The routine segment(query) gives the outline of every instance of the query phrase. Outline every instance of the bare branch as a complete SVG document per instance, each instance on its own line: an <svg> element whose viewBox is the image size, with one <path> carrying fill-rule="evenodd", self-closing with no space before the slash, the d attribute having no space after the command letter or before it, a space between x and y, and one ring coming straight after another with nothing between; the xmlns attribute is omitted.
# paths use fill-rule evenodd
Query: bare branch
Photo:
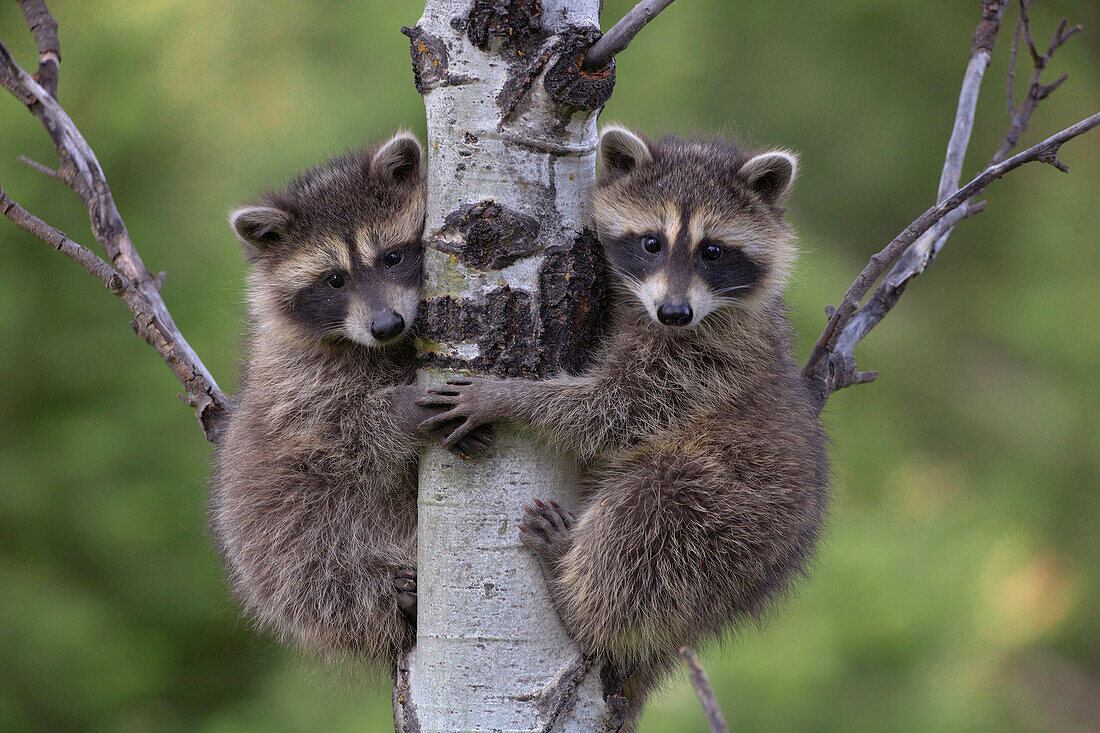
<svg viewBox="0 0 1100 733"><path fill-rule="evenodd" d="M76 262L96 278L110 291L121 296L124 293L137 294L131 283L93 252L87 248L71 240L61 232L31 214L12 200L4 190L0 187L0 212L22 230L34 236Z"/></svg>
<svg viewBox="0 0 1100 733"><path fill-rule="evenodd" d="M863 372L858 371L853 354L856 346L884 317L896 304L912 279L923 272L937 251L930 244L946 239L946 234L960 221L984 210L985 201L960 206L942 219L907 249L891 271L868 300L856 313L842 332L830 357L832 377L834 384L832 391L856 384L867 383L877 378L878 372L873 371Z"/></svg>
<svg viewBox="0 0 1100 733"><path fill-rule="evenodd" d="M803 376L824 403L830 393L854 382L844 383L844 375L851 372L841 367L852 358L850 354L835 353L843 331L851 321L860 303L871 287L901 256L905 250L941 220L986 188L989 184L1026 163L1037 161L1047 163L1065 172L1069 169L1056 156L1065 142L1100 126L1100 112L1067 128L1036 145L1006 160L988 167L979 175L942 202L928 209L908 226L884 249L872 256L869 263L850 286L841 303L833 312L803 371ZM866 377L859 381L871 381Z"/></svg>
<svg viewBox="0 0 1100 733"><path fill-rule="evenodd" d="M688 672L689 678L704 710L711 733L728 733L729 728L714 694L704 669L698 657L691 647L680 647L679 654Z"/></svg>
<svg viewBox="0 0 1100 733"><path fill-rule="evenodd" d="M895 282L887 289L885 282L860 312L861 316L845 326L836 343L841 355L832 354L834 360L841 360L830 370L834 390L850 384L872 381L878 373L859 372L851 354L855 347L895 304L906 286L908 280L921 272L943 243L953 223L945 221L937 223L935 234L921 235L906 253L905 261L898 264L887 279ZM984 74L988 66L1008 0L985 0L982 4L982 15L973 37L971 51L961 88L954 121L937 192L937 203L941 202L958 189L963 164L973 128L975 111ZM965 217L965 211L953 213L951 219L958 221ZM834 309L828 315L830 323L837 314ZM908 277L892 277L902 272L907 273ZM829 393L822 395L822 405ZM804 375L811 371L808 363ZM1018 39L1020 29L1018 24L1016 31Z"/></svg>
<svg viewBox="0 0 1100 733"><path fill-rule="evenodd" d="M60 45L58 35L58 24L48 11L44 0L19 0L19 4L36 42L39 54L39 68L35 78L52 97L56 98L59 75L60 53Z"/></svg>
<svg viewBox="0 0 1100 733"><path fill-rule="evenodd" d="M983 3L982 18L975 32L972 47L957 106L956 116L948 146L937 195L937 202L941 201L958 188L963 164L973 128L975 111L982 81L990 60L993 47L1000 28L1002 16L1008 0L990 0Z"/></svg>
<svg viewBox="0 0 1100 733"><path fill-rule="evenodd" d="M139 316L135 326L141 335L162 354L186 390L186 401L193 408L208 439L216 441L231 403L176 326L160 294L157 280L146 268L131 240L96 156L76 126L51 93L56 87L60 50L57 40L57 25L42 0L21 0L21 4L40 50L39 81L25 72L15 61L6 47L0 42L0 83L37 115L53 141L60 160L57 176L77 193L89 213L93 234L106 253L111 267L127 280L144 301L144 320Z"/></svg>
<svg viewBox="0 0 1100 733"><path fill-rule="evenodd" d="M89 249L69 239L65 234L28 212L16 203L0 187L0 212L22 230L36 237L79 264L102 283L108 290L118 296L135 317L131 324L136 332L158 352L190 395L203 394L208 387L179 349L169 332L164 329L153 306L125 275L121 274ZM197 409L198 416L208 434L214 429L216 413L226 410L228 405L225 396L221 395L223 402L219 404L207 403L204 410Z"/></svg>
<svg viewBox="0 0 1100 733"><path fill-rule="evenodd" d="M971 53L961 89L951 136L949 140L944 166L937 194L937 203L957 190L966 153L973 128L974 116L981 84L988 66L1008 0L985 0L982 4L982 17L974 34Z"/></svg>
<svg viewBox="0 0 1100 733"><path fill-rule="evenodd" d="M1029 18L1027 11L1031 4L1030 0L1020 0L1020 12L1016 29L1016 39L1023 34L1033 59L1034 67L1026 96L1017 110L1013 101L1014 95L1013 89L1017 57L1016 48L1018 40L1014 40L1013 51L1010 60L1008 80L1008 95L1010 119L1010 127L992 159L993 164L999 162L1007 157L1017 144L1027 128L1033 113L1039 102L1047 97L1065 81L1068 75L1064 75L1048 86L1041 83L1041 76L1056 51L1070 38L1082 29L1080 25L1067 28L1068 22L1064 17L1060 22L1052 37L1045 53L1040 54L1035 47Z"/></svg>
<svg viewBox="0 0 1100 733"><path fill-rule="evenodd" d="M33 95L25 89L18 79L13 69L17 67L6 48L0 41L0 84L10 91L19 101L28 106L34 104L35 100Z"/></svg>
<svg viewBox="0 0 1100 733"><path fill-rule="evenodd" d="M582 69L589 72L604 68L611 62L614 56L625 49L641 29L675 0L642 0L604 35L590 47L582 64Z"/></svg>
<svg viewBox="0 0 1100 733"><path fill-rule="evenodd" d="M1027 47L1036 65L1040 63L1041 57L1036 48L1030 24L1028 13L1033 0L1019 0L1019 10L1020 22Z"/></svg>
<svg viewBox="0 0 1100 733"><path fill-rule="evenodd" d="M850 313L844 303L827 313L830 324L840 324L827 339L824 333L802 373L820 397L822 405L832 391L851 385L872 381L878 373L858 371L854 356L854 348L896 304L911 279L921 274L935 258L958 222L981 211L985 204L972 202L980 188L913 241L865 304L858 306L867 290L859 294ZM973 124L973 116L980 85L1007 0L986 0L983 4L983 17L975 34L936 201L943 204L957 192L963 162ZM1067 29L1064 18L1055 32L1045 54L1034 51L1035 68L1027 97L1017 110L1013 102L1012 83L1020 36L1024 37L1030 48L1034 46L1027 12L1031 0L1020 0L1020 16L1017 22L1010 57L1008 100L1012 122L1009 131L983 176L1004 161L1026 127L1037 104L1064 81L1065 76L1046 87L1039 82L1039 76L1055 51L1078 30L1079 26ZM1031 159L1047 162L1065 172L1067 168L1056 158L1059 144ZM1043 148L1052 138L1033 149ZM869 287L877 278L873 279L863 284ZM883 264L872 258L872 265Z"/></svg>
<svg viewBox="0 0 1100 733"><path fill-rule="evenodd" d="M1011 119L1016 113L1016 107L1014 99L1015 81L1015 71L1017 62L1020 36L1022 31L1023 17L1018 17L1015 26L1012 45L1011 46L1007 76L1006 95L1008 113Z"/></svg>

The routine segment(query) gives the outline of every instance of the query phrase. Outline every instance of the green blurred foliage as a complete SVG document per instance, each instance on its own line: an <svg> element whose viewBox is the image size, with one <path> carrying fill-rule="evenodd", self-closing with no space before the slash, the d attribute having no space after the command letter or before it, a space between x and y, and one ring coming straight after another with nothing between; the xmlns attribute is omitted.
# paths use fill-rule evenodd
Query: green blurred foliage
<svg viewBox="0 0 1100 733"><path fill-rule="evenodd" d="M1072 176L1034 164L991 186L986 213L961 225L938 260L859 350L860 366L882 370L880 381L834 395L825 416L834 442L835 508L814 576L773 618L704 657L733 730L1088 730L1100 680L1100 328L1100 137L1095 133L1063 148ZM383 731L390 726L386 685L328 671L253 633L229 598L203 525L209 451L168 370L128 328L125 309L74 264L0 221L0 473L0 728L7 730ZM223 217L228 208L324 156L406 126L423 134L423 105L412 86L407 41L397 30L418 20L418 2L109 1L55 4L63 45L60 98L96 149L131 232L150 269L168 271L164 292L176 320L226 389L235 387L244 266ZM822 306L836 301L864 261L932 202L977 12L977 2L870 0L752 3L681 0L643 32L618 62L618 88L604 116L653 132L725 133L801 151L804 171L790 209L805 251L790 295L803 356L823 324ZM1100 7L1092 0L1039 0L1031 13L1043 40L1063 13L1087 28L1056 56L1052 76L1069 70L1071 79L1038 111L1025 141L1032 142L1100 109ZM55 160L44 131L13 98L0 98L0 182L16 200L84 243L91 243L85 212L70 191L15 162L16 154ZM1004 133L1008 28L1002 35L982 98L967 173L976 172ZM645 731L704 731L702 714L684 680L677 680L646 715ZM0 6L0 36L26 66L34 65L34 47L15 2ZM608 0L605 27L633 3Z"/></svg>

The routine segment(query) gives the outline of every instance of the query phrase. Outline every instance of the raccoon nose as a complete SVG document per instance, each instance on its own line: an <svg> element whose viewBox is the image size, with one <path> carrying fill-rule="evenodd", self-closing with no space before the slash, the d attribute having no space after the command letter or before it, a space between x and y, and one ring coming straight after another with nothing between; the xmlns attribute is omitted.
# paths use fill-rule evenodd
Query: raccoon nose
<svg viewBox="0 0 1100 733"><path fill-rule="evenodd" d="M692 307L686 303L666 303L661 304L657 311L658 318L661 323L665 325L676 326L684 326L691 322L693 315Z"/></svg>
<svg viewBox="0 0 1100 733"><path fill-rule="evenodd" d="M402 333L405 327L405 323L401 314L393 310L379 312L374 318L371 325L371 333L373 337L379 341L387 341L394 338Z"/></svg>

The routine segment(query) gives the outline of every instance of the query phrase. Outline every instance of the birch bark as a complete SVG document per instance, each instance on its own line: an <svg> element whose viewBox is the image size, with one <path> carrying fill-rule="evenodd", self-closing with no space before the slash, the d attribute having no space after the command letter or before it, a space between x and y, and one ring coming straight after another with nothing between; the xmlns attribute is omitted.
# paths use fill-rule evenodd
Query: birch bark
<svg viewBox="0 0 1100 733"><path fill-rule="evenodd" d="M597 335L604 280L595 238L584 229L584 205L595 178L595 113L611 92L614 71L580 72L583 52L598 35L599 0L429 0L417 26L404 32L410 37L417 85L425 99L428 133L427 289L421 319L421 345L427 366L420 379L438 383L453 369L534 378L581 369ZM571 460L503 428L489 456L468 461L433 446L421 458L419 498L418 633L416 653L401 667L395 691L395 716L399 731L598 731L609 726L598 671L586 675L567 706L560 703L584 666L557 620L535 560L520 543L517 526L523 503L533 496L570 502L577 475Z"/></svg>

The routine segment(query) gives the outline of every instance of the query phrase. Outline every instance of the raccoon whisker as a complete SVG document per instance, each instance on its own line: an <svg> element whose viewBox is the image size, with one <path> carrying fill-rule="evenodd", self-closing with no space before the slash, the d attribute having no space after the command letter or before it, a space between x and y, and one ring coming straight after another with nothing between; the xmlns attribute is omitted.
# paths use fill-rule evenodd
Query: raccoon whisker
<svg viewBox="0 0 1100 733"><path fill-rule="evenodd" d="M641 280L633 275L623 268L613 264L612 268L616 275L624 281L630 283L637 285L641 285ZM614 283L618 285L622 283Z"/></svg>
<svg viewBox="0 0 1100 733"><path fill-rule="evenodd" d="M619 279L612 279L612 287L617 294L629 296L629 300L633 300L637 297L637 293L645 289L641 280L624 271L620 268L615 267L614 270Z"/></svg>
<svg viewBox="0 0 1100 733"><path fill-rule="evenodd" d="M751 288L753 286L750 284L746 284L742 285L732 286L727 287L714 291L714 296L720 296L729 293Z"/></svg>
<svg viewBox="0 0 1100 733"><path fill-rule="evenodd" d="M343 321L333 321L335 322L317 324L317 329L323 337L345 336L345 333Z"/></svg>

